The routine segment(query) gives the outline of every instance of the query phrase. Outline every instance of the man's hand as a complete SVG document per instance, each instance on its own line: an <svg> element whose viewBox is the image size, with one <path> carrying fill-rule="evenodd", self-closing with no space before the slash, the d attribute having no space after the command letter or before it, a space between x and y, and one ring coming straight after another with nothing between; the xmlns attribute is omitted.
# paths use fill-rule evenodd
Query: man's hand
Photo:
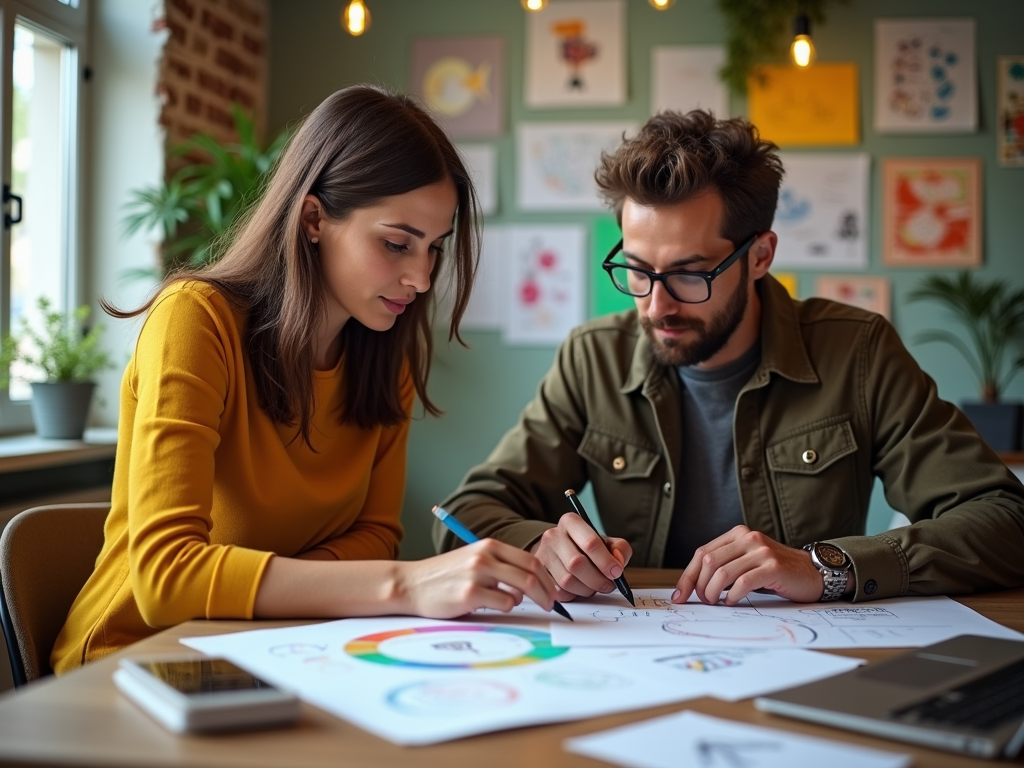
<svg viewBox="0 0 1024 768"><path fill-rule="evenodd" d="M610 537L602 538L578 515L570 512L563 515L556 527L548 529L529 550L546 566L559 588L555 597L560 601L569 601L579 596L590 597L596 592L609 593L615 589L612 579L620 577L632 554L631 546L623 539Z"/></svg>
<svg viewBox="0 0 1024 768"><path fill-rule="evenodd" d="M754 590L770 592L796 602L817 602L825 589L822 575L812 563L809 552L780 544L764 534L739 525L697 550L680 578L671 600L677 603L685 603L693 591L703 603L714 604L719 602L722 592L729 590L724 603L733 606Z"/></svg>

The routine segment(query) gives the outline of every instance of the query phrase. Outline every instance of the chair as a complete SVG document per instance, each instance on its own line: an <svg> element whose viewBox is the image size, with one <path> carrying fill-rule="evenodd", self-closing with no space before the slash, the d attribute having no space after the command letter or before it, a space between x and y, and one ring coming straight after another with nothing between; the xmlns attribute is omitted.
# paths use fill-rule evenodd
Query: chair
<svg viewBox="0 0 1024 768"><path fill-rule="evenodd" d="M21 512L10 521L0 537L0 616L16 688L51 673L49 656L73 602L93 570L104 540L103 527L111 504L104 503L60 504L36 507Z"/></svg>

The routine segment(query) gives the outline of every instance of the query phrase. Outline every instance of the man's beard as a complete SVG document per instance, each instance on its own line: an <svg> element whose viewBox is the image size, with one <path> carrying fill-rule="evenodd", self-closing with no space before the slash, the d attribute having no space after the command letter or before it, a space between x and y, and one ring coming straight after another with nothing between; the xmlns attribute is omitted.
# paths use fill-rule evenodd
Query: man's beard
<svg viewBox="0 0 1024 768"><path fill-rule="evenodd" d="M705 362L719 352L729 340L744 317L748 303L748 293L747 284L748 266L745 258L740 261L741 278L738 286L724 308L708 322L698 319L685 319L669 316L655 322L646 316L640 315L641 324L651 343L654 356L659 364L667 366L690 366ZM658 338L654 330L659 329L689 329L696 332L697 338L689 342L673 339Z"/></svg>

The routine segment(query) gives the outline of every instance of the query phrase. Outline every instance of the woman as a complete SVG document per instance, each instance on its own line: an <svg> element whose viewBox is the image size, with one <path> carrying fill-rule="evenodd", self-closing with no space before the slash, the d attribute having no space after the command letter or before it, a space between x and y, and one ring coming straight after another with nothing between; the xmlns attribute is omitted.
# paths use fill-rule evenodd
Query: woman
<svg viewBox="0 0 1024 768"><path fill-rule="evenodd" d="M285 151L261 201L241 225L222 259L205 270L172 276L150 303L133 312L108 311L123 318L149 311L122 381L118 448L110 512L96 569L77 598L51 655L52 668L60 674L179 622L196 618L336 617L407 613L445 619L483 606L509 611L525 594L550 610L556 585L534 556L491 540L419 562L397 562L409 419L415 395L432 414L438 413L425 392L431 349L430 319L435 280L450 253L456 290L449 337L455 335L471 288L477 242L475 196L466 170L451 142L425 112L406 98L360 85L337 92L310 114Z"/></svg>

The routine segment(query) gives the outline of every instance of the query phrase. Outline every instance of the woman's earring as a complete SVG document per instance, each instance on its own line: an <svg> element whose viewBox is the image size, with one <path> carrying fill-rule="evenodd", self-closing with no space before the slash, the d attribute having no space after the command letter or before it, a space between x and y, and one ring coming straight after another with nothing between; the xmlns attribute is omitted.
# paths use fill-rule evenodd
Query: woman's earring
<svg viewBox="0 0 1024 768"><path fill-rule="evenodd" d="M312 237L310 240L313 245L318 244L319 240L319 238L317 237Z"/></svg>

